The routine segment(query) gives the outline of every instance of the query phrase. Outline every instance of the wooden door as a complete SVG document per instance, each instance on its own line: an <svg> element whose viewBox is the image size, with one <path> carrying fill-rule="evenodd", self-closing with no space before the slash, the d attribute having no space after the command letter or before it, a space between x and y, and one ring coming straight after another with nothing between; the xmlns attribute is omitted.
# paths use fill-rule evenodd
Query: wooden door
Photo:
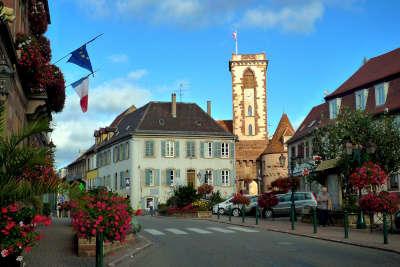
<svg viewBox="0 0 400 267"><path fill-rule="evenodd" d="M195 188L195 170L188 170L187 173L187 182L188 186L193 186L191 187Z"/></svg>

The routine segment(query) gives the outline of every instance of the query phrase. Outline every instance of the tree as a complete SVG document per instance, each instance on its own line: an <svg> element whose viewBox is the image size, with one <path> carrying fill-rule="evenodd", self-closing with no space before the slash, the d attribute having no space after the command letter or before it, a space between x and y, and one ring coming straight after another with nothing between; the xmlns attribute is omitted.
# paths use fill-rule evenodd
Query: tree
<svg viewBox="0 0 400 267"><path fill-rule="evenodd" d="M58 185L58 180L52 166L52 152L49 148L32 146L28 144L28 139L33 136L49 131L49 122L45 120L36 121L29 124L18 133L7 134L5 131L4 106L0 106L0 205L3 206L19 201L19 202L32 203L36 197L45 193L56 192Z"/></svg>

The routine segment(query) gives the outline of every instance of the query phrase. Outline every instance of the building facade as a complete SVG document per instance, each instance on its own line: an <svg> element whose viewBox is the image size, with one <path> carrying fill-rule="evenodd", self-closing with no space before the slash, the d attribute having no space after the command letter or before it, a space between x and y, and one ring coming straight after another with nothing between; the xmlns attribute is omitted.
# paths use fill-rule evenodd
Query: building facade
<svg viewBox="0 0 400 267"><path fill-rule="evenodd" d="M279 178L284 178L288 177L288 156L287 141L294 135L294 130L288 118L287 114L283 114L279 122L274 134L267 147L263 153L262 158L262 175L263 183L262 181L263 191L267 191L271 190L271 183Z"/></svg>
<svg viewBox="0 0 400 267"><path fill-rule="evenodd" d="M359 110L364 111L375 116L385 113L393 116L400 122L400 48L367 60L356 72L333 92L325 97L325 103L313 107L293 136L288 142L289 158L289 166L293 165L293 175L302 177L303 170L310 167L312 163L313 149L312 145L313 141L313 133L316 128L322 127L335 120L340 111L345 107L355 110ZM317 171L322 172L325 177L323 185L327 186L332 197L334 207L339 208L341 205L341 186L337 175L335 171L335 160L330 160L321 163L322 167L318 167ZM392 175L389 180L388 189L392 191L400 191L399 179L400 177L398 173ZM306 190L319 191L318 187L307 185L306 181L302 178L300 186L302 190Z"/></svg>
<svg viewBox="0 0 400 267"><path fill-rule="evenodd" d="M191 185L196 188L205 183L212 185L215 191L219 191L223 197L230 197L235 191L235 137L224 129L196 104L190 103L177 103L175 94L170 102L151 102L138 109L130 108L119 115L109 127L103 128L95 132L96 141L93 150L96 155L96 171L92 178L85 181L89 187L103 186L124 196L129 196L133 208L147 208L150 201L164 204L178 186ZM86 178L93 169L87 173Z"/></svg>

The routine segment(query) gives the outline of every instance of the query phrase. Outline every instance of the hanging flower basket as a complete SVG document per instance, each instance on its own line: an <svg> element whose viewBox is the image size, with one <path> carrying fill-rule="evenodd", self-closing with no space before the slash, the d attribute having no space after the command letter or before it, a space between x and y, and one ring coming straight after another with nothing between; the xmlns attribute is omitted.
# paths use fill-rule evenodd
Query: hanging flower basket
<svg viewBox="0 0 400 267"><path fill-rule="evenodd" d="M41 55L43 59L43 63L46 64L50 62L52 57L51 52L50 40L44 36L42 35L40 35L37 39L38 44Z"/></svg>
<svg viewBox="0 0 400 267"><path fill-rule="evenodd" d="M42 0L30 0L29 7L29 12L28 16L29 20L29 25L30 29L33 34L38 35L44 34L47 30L48 26L48 17L46 11L45 6Z"/></svg>
<svg viewBox="0 0 400 267"><path fill-rule="evenodd" d="M40 75L40 70L43 64L44 60L38 43L35 37L31 35L21 34L17 34L16 41L16 45L17 63L22 84L25 88L34 89L40 88L39 85Z"/></svg>
<svg viewBox="0 0 400 267"><path fill-rule="evenodd" d="M48 98L48 104L51 111L58 112L62 112L65 102L65 81L63 75L61 71L57 66L53 65L45 65L42 69L40 81L39 83L42 88L45 88Z"/></svg>
<svg viewBox="0 0 400 267"><path fill-rule="evenodd" d="M356 169L350 176L350 181L351 185L358 189L368 188L369 189L375 191L388 180L388 176L385 172L379 165L372 162L366 162L361 167Z"/></svg>
<svg viewBox="0 0 400 267"><path fill-rule="evenodd" d="M239 193L235 194L233 198L232 199L232 203L234 204L249 205L250 203L250 199L245 196L241 194L237 194Z"/></svg>

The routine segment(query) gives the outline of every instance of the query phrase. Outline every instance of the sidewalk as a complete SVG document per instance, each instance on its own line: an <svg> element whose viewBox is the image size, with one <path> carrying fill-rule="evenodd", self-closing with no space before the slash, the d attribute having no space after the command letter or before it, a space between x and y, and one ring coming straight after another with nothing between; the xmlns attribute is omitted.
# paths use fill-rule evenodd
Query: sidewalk
<svg viewBox="0 0 400 267"><path fill-rule="evenodd" d="M23 256L26 263L26 267L90 267L95 266L95 258L87 257L78 257L73 250L73 239L74 233L71 226L69 218L54 218L53 216L51 225L40 230L43 237L39 242L38 246L32 248L31 253ZM137 253L141 250L151 245L144 237L138 237L137 242L133 245L117 251L104 258L105 266L117 266L120 262L128 260L132 255Z"/></svg>
<svg viewBox="0 0 400 267"><path fill-rule="evenodd" d="M377 249L393 252L400 254L400 234L389 234L388 236L389 244L383 244L383 232L374 232L370 233L369 229L360 230L358 229L349 229L349 239L344 239L344 228L331 226L323 227L318 227L316 234L313 234L313 225L300 222L300 221L295 222L295 230L291 230L291 223L289 218L279 218L271 220L260 219L258 225L255 224L255 217L245 217L245 223L242 223L242 217L231 217L231 221L230 223L227 216L220 216L219 221L216 214L213 217L207 220L223 223L259 228L271 231L284 233L336 242Z"/></svg>

